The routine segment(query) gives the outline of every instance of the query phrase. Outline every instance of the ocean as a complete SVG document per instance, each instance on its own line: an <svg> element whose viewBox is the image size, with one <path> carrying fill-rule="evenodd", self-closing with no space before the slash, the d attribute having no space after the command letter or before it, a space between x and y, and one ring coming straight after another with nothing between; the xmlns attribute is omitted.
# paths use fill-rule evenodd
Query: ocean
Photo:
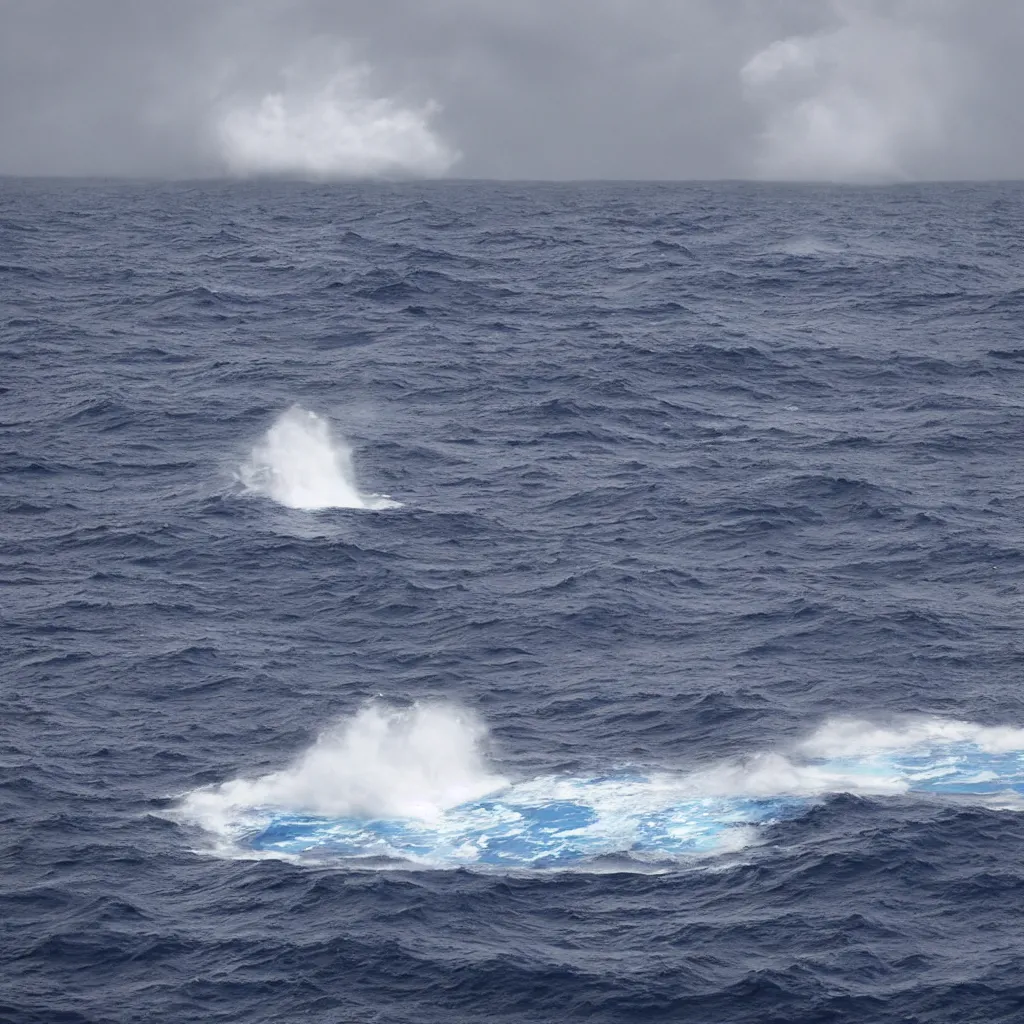
<svg viewBox="0 0 1024 1024"><path fill-rule="evenodd" d="M12 1024L673 1021L707 1024L1007 1024L1024 1020L1024 715L1021 622L1024 575L1024 187L1008 183L845 187L771 184L126 182L0 179L0 681L0 1021Z"/></svg>

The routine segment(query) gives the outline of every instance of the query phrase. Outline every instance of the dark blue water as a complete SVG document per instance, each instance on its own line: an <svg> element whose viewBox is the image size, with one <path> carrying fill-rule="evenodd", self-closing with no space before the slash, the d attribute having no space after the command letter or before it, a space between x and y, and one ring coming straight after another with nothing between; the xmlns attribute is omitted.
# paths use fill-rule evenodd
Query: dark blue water
<svg viewBox="0 0 1024 1024"><path fill-rule="evenodd" d="M85 184L0 181L0 613L3 617L0 734L0 1020L7 1022L619 1022L1017 1022L1024 1019L1024 817L1021 813L1024 535L1024 187L996 185L846 189L736 185L517 185Z"/></svg>

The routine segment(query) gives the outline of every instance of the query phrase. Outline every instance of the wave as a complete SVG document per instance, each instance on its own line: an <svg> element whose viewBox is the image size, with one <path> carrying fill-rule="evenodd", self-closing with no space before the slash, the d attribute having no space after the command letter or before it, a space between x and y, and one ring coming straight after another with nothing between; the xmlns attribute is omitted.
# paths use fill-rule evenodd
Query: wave
<svg viewBox="0 0 1024 1024"><path fill-rule="evenodd" d="M757 841L764 826L799 817L830 795L959 797L1017 809L1024 794L1024 729L985 726L936 718L913 719L885 728L854 720L833 720L787 752L763 752L689 772L618 770L594 776L547 775L512 782L490 768L483 753L486 729L472 714L448 705L418 705L404 712L373 704L324 734L289 768L252 780L239 779L185 796L177 815L206 829L229 855L293 857L308 861L372 865L395 861L430 867L472 866L511 869L585 867L605 858L628 858L635 863L660 864L734 851Z"/></svg>
<svg viewBox="0 0 1024 1024"><path fill-rule="evenodd" d="M262 442L254 448L249 459L239 470L238 479L248 491L266 495L291 509L318 510L331 508L379 510L401 506L386 495L362 494L357 488L350 450L346 444L333 436L328 422L313 412L294 406L281 415L269 429Z"/></svg>

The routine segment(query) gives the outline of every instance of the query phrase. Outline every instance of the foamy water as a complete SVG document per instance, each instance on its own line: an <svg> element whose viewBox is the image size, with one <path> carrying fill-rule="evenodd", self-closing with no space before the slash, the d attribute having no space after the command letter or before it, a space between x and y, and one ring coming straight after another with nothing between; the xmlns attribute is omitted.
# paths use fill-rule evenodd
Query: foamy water
<svg viewBox="0 0 1024 1024"><path fill-rule="evenodd" d="M550 775L510 782L488 764L484 752L486 729L474 715L451 705L418 705L405 711L374 704L327 731L288 768L251 780L239 779L193 792L181 802L180 815L204 827L222 848L241 856L260 854L346 861L386 858L436 867L471 864L512 868L580 866L611 855L648 863L720 854L760 841L765 825L798 817L828 795L845 793L879 797L910 794L977 800L1017 808L1024 789L1024 730L933 718L917 719L882 728L851 720L833 720L788 751L759 751L689 772L650 771L621 767L593 777Z"/></svg>
<svg viewBox="0 0 1024 1024"><path fill-rule="evenodd" d="M313 412L295 406L281 415L270 428L238 472L238 478L248 491L265 495L292 509L317 510L333 508L377 510L400 507L400 503L384 495L362 493L357 486L350 448L343 440L333 435L329 422Z"/></svg>

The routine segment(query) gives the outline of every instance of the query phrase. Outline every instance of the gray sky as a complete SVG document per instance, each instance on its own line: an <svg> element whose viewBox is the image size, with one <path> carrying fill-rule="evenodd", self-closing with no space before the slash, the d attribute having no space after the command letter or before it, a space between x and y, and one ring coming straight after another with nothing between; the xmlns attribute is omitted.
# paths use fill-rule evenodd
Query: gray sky
<svg viewBox="0 0 1024 1024"><path fill-rule="evenodd" d="M820 178L846 180L1024 177L1024 2L1010 0L201 0L0 0L0 173L164 175L295 173L306 175L399 174L518 178Z"/></svg>

